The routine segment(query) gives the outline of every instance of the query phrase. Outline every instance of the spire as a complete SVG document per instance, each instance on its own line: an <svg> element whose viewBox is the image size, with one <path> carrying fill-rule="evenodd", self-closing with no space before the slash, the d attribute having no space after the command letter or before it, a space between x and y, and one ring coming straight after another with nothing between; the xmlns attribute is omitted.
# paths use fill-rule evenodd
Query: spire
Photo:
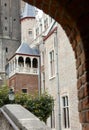
<svg viewBox="0 0 89 130"><path fill-rule="evenodd" d="M36 15L35 11L35 7L30 5L31 4L26 3L25 7L24 8L24 12L22 13L22 17L20 18L33 17L33 19Z"/></svg>

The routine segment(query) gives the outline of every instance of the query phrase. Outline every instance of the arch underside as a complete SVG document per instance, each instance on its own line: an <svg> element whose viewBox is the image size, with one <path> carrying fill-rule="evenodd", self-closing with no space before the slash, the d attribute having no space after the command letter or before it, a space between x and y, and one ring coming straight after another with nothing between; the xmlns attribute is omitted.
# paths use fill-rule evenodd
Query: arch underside
<svg viewBox="0 0 89 130"><path fill-rule="evenodd" d="M88 86L89 78L89 40L89 2L88 0L84 1L86 0L24 0L24 1L41 9L52 17L59 23L60 23L63 28L65 31L69 39L75 53L76 62L77 76L78 82L77 80L78 95L79 103L80 121L83 125L83 130L89 130L89 84Z"/></svg>

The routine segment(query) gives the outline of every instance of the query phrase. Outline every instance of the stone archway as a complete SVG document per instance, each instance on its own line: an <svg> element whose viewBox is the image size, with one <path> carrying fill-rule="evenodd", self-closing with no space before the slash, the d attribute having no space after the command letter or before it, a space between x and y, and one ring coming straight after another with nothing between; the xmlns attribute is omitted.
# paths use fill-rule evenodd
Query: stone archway
<svg viewBox="0 0 89 130"><path fill-rule="evenodd" d="M76 62L77 76L77 85L78 91L79 107L80 117L80 121L82 124L82 126L83 130L89 130L89 82L89 68L88 70L89 62L89 55L88 57L89 45L88 43L89 39L89 24L88 26L89 20L89 4L88 0L84 1L85 0L23 0L41 9L46 13L53 17L56 21L60 23L64 29L69 39L75 53Z"/></svg>

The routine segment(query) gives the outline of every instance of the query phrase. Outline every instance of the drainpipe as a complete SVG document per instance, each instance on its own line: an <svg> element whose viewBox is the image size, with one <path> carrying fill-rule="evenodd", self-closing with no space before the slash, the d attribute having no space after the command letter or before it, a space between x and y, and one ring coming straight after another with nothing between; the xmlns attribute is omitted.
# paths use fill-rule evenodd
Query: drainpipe
<svg viewBox="0 0 89 130"><path fill-rule="evenodd" d="M58 49L58 43L57 30L55 32L55 46L56 60L56 83L57 87L56 85L57 89L57 101L58 105L57 103L58 107L58 120L57 118L58 122L57 126L58 126L57 130L62 130L61 125L61 104L60 91L59 77L59 64L58 51L59 47Z"/></svg>
<svg viewBox="0 0 89 130"><path fill-rule="evenodd" d="M39 71L38 78L38 90L39 92L38 93L40 98L41 92L41 57L39 55L39 68L38 73Z"/></svg>

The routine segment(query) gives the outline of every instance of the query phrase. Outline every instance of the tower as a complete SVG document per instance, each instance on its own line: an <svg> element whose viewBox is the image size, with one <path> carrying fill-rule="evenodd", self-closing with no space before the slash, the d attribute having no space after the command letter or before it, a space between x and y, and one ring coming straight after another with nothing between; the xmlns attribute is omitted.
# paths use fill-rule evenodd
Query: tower
<svg viewBox="0 0 89 130"><path fill-rule="evenodd" d="M34 6L27 4L29 3L25 3L23 11L21 15L21 29L22 39L21 37L22 41L22 42L26 41L24 42L29 43L31 44L34 39L34 34L35 30L34 29L36 22L36 12L35 7L32 7Z"/></svg>
<svg viewBox="0 0 89 130"><path fill-rule="evenodd" d="M40 61L40 56L38 50L34 48L35 49L30 48L28 44L26 43L22 43L15 53L9 61L9 87L13 89L15 93L23 92L24 93L34 94L38 93L39 88L40 90L39 81L39 77L40 69L39 71Z"/></svg>
<svg viewBox="0 0 89 130"><path fill-rule="evenodd" d="M8 60L15 52L19 46L21 42L20 43L21 38L20 34L21 36L20 20L20 1L18 0L0 0L0 75L2 79L2 81L5 77L5 66L8 62Z"/></svg>

